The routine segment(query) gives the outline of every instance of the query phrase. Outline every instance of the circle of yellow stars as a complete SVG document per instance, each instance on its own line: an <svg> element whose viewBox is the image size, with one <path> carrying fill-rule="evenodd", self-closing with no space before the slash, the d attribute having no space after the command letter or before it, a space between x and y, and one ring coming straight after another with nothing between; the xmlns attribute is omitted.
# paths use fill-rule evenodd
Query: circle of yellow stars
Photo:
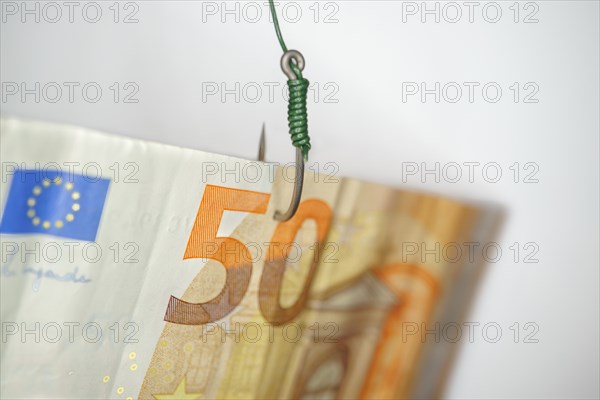
<svg viewBox="0 0 600 400"><path fill-rule="evenodd" d="M27 215L31 220L34 226L41 226L45 229L49 229L53 226L59 229L63 227L67 223L72 222L75 218L75 213L80 210L80 204L77 202L80 198L80 193L74 190L74 186L72 182L67 182L63 184L63 180L61 177L57 177L52 180L46 178L42 180L41 186L37 185L32 189L32 196L27 199L28 210ZM67 213L64 219L58 219L53 221L47 220L42 220L36 213L35 207L37 203L37 200L44 190L54 184L56 186L60 186L70 193L70 196L73 201L71 208L71 212Z"/></svg>

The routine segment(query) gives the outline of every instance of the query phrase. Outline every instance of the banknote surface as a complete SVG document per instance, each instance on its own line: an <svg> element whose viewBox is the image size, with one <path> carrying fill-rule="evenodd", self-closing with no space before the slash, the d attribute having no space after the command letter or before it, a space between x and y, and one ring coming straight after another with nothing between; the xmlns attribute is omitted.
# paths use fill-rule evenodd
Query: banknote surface
<svg viewBox="0 0 600 400"><path fill-rule="evenodd" d="M1 348L1 398L106 398L117 399L388 398L432 397L438 395L453 345L422 334L433 323L460 321L480 269L480 252L461 252L457 243L479 243L490 235L497 218L479 207L434 195L404 191L353 179L307 174L300 208L289 222L274 221L274 211L286 209L291 193L291 168L114 136L75 127L5 118L1 120L1 153L2 169L0 239L2 243L1 286L2 339Z"/></svg>

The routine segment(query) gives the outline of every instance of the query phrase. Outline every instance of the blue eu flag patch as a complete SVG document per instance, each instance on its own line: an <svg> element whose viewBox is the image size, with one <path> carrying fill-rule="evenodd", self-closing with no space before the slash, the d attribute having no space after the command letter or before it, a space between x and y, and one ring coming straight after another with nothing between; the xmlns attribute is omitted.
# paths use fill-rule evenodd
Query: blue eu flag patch
<svg viewBox="0 0 600 400"><path fill-rule="evenodd" d="M72 173L65 173L58 171L24 170L17 170L13 176L0 226L0 233L20 234L41 233L79 240L94 241L96 236L109 185L109 179L89 177Z"/></svg>

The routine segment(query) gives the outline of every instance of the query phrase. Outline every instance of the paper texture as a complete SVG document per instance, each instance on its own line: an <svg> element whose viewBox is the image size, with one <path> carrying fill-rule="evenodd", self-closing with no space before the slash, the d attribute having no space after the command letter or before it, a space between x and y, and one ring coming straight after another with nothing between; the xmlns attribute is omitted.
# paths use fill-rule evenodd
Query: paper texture
<svg viewBox="0 0 600 400"><path fill-rule="evenodd" d="M435 396L445 374L452 345L421 332L436 322L460 322L477 275L481 252L457 254L452 245L482 240L491 233L495 219L476 207L433 195L408 192L354 180L306 174L301 206L293 219L282 224L273 219L274 211L286 209L291 194L293 170L262 163L103 134L81 128L2 118L1 149L2 171L0 236L2 243L1 297L2 329L1 357L3 398L146 398L150 399L243 398L389 398Z"/></svg>

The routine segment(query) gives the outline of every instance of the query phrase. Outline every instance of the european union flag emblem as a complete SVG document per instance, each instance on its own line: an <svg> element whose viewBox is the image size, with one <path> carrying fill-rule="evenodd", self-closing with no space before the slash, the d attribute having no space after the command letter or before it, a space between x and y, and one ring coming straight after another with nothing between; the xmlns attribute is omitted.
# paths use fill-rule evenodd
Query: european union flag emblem
<svg viewBox="0 0 600 400"><path fill-rule="evenodd" d="M0 233L22 234L33 233L41 233L79 240L94 241L96 236L109 185L109 179L101 178L93 178L73 173L63 173L59 171L17 170L13 176L0 226Z"/></svg>

